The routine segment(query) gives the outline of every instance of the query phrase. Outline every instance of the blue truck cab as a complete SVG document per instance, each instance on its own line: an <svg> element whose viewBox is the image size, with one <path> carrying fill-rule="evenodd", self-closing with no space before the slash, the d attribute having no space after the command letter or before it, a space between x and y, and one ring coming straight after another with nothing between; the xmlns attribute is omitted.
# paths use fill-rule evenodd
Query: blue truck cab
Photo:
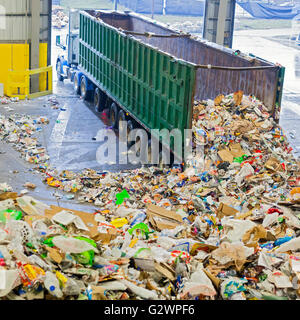
<svg viewBox="0 0 300 320"><path fill-rule="evenodd" d="M79 43L79 15L78 10L72 9L69 13L69 30L64 43L63 42L60 35L56 35L56 46L60 47L64 51L57 57L56 66L57 76L59 81L63 81L66 79L70 79L73 83L78 72L78 65Z"/></svg>

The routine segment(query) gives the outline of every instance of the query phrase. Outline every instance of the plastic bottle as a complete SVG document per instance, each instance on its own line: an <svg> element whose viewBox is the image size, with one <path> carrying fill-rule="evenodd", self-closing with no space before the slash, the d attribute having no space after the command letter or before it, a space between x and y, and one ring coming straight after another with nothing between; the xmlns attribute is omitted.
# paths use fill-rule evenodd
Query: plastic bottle
<svg viewBox="0 0 300 320"><path fill-rule="evenodd" d="M46 273L46 277L44 283L44 284L46 288L49 292L50 294L59 298L60 298L64 295L63 294L60 288L58 279L57 278L52 272L47 271Z"/></svg>
<svg viewBox="0 0 300 320"><path fill-rule="evenodd" d="M124 284L127 287L135 294L145 299L149 299L158 300L158 297L156 293L147 289L135 285L131 282L123 279L119 281Z"/></svg>
<svg viewBox="0 0 300 320"><path fill-rule="evenodd" d="M123 251L127 249L131 242L131 236L127 231L124 238L124 240L121 250Z"/></svg>
<svg viewBox="0 0 300 320"><path fill-rule="evenodd" d="M282 244L287 242L292 239L294 238L287 236L285 237L283 237L278 239L274 242L274 246L278 246L282 245Z"/></svg>
<svg viewBox="0 0 300 320"><path fill-rule="evenodd" d="M47 225L42 221L41 220L37 220L32 223L32 228L36 236L40 237L44 237L49 233Z"/></svg>
<svg viewBox="0 0 300 320"><path fill-rule="evenodd" d="M136 214L132 221L130 225L132 227L136 224L142 223L146 218L146 214L143 212Z"/></svg>

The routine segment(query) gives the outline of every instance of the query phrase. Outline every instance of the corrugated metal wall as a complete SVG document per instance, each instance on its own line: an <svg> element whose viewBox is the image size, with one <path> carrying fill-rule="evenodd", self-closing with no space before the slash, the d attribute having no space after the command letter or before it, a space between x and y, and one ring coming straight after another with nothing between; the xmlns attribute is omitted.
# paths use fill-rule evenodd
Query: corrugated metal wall
<svg viewBox="0 0 300 320"><path fill-rule="evenodd" d="M26 81L25 73L20 76L13 74L15 71L24 72L29 69L37 69L51 65L51 26L52 0L40 0L40 18L37 11L32 20L32 3L38 5L38 0L0 0L0 17L1 21L0 28L0 83L4 83L4 94L17 94L24 95L26 89L23 85ZM32 92L45 91L46 83L46 74L44 73L37 76L33 76L30 80ZM22 83L21 87L16 86L16 83ZM33 8L39 10L37 6ZM34 20L34 25L31 24Z"/></svg>
<svg viewBox="0 0 300 320"><path fill-rule="evenodd" d="M30 42L31 18L31 0L0 0L0 5L4 8L6 16L5 17L5 29L0 29L0 42L4 42L23 43L27 41ZM47 0L41 0L41 9L40 32L40 42L48 42L49 32L48 28L49 24L49 13L51 16L51 10L49 10L49 6L51 5L51 1Z"/></svg>

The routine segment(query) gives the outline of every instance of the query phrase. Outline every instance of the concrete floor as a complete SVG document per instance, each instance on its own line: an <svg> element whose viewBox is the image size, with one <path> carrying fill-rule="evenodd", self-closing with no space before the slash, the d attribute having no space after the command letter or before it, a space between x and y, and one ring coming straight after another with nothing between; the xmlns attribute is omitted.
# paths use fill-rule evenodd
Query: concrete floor
<svg viewBox="0 0 300 320"><path fill-rule="evenodd" d="M90 168L99 171L104 171L108 169L107 165L100 165L96 160L96 152L102 142L92 140L101 129L107 128L107 124L101 120L101 114L95 112L91 104L81 100L74 92L72 84L68 81L58 83L54 66L54 95L59 103L59 109L53 110L48 102L49 96L29 101L21 102L9 105L14 111L9 111L0 105L2 114L8 115L15 112L47 117L50 121L49 125L43 126L43 130L36 135L47 150L50 157L50 164L59 170L66 169L76 171L80 171L86 168ZM280 63L286 67L286 73L282 106L282 110L280 122L294 150L296 155L300 154L300 78L296 78L294 58L300 51L283 45L273 40L274 32L267 33L257 31L249 36L249 31L242 31L236 32L233 47L245 52L250 52L268 60ZM21 159L19 153L13 149L10 145L0 142L0 151L5 153L0 155L0 183L6 182L13 187L14 191L20 192L24 188L23 184L28 181L35 183L38 187L28 194L48 204L53 204L68 208L92 212L96 209L93 205L76 203L76 200L67 200L66 195L56 189L46 186L42 181L40 174L31 170L34 166ZM55 67L55 60L60 49L53 46L52 63ZM55 44L55 37L58 31L53 31L53 44ZM53 193L59 193L62 198L58 200ZM113 167L114 170L123 169L126 167ZM19 173L12 173L17 169Z"/></svg>

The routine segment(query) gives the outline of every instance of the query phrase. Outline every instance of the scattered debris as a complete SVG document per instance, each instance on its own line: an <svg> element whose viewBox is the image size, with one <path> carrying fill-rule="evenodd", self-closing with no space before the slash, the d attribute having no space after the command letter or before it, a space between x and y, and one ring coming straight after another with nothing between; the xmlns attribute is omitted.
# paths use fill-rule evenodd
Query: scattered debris
<svg viewBox="0 0 300 320"><path fill-rule="evenodd" d="M204 156L200 159L196 153L187 163L185 169L146 167L114 173L97 171L89 169L76 173L66 170L59 172L47 165L46 157L42 158L37 167L48 185L75 197L81 202L93 203L97 208L93 213L84 212L48 205L26 195L17 195L8 184L2 183L0 187L1 252L0 273L5 281L0 290L0 298L37 299L117 300L141 299L260 300L299 299L300 245L300 168L281 129L274 121L263 104L253 96L244 96L241 91L233 94L195 103L193 122L194 146L201 145L204 149ZM9 119L0 116L0 137L15 145L20 152L27 156L29 145L32 151L43 149L31 136L39 123L28 117L13 117ZM32 157L40 153L30 153Z"/></svg>

